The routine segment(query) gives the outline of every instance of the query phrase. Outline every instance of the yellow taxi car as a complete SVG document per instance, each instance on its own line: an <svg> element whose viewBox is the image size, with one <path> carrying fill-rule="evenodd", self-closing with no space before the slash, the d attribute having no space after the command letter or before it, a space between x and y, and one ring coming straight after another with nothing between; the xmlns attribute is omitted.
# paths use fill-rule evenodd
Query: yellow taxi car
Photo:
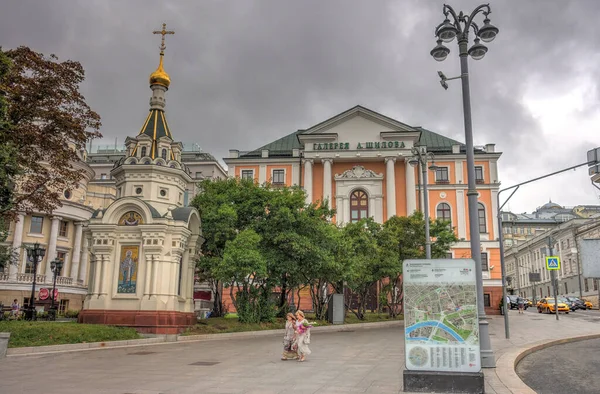
<svg viewBox="0 0 600 394"><path fill-rule="evenodd" d="M554 298L543 298L538 304L537 308L539 313L545 312L546 313L555 313L556 305L555 307L555 302ZM564 312L568 314L570 309L569 309L568 305L558 301L558 312Z"/></svg>
<svg viewBox="0 0 600 394"><path fill-rule="evenodd" d="M532 307L533 303L530 299L525 299L525 303L529 306L527 307Z"/></svg>
<svg viewBox="0 0 600 394"><path fill-rule="evenodd" d="M591 310L593 306L593 305L590 301L584 300L584 302L586 309Z"/></svg>

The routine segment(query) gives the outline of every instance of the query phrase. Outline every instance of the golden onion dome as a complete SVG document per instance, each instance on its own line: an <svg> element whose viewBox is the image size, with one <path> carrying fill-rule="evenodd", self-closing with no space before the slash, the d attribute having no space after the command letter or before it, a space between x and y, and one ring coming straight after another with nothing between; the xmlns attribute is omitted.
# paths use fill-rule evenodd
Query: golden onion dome
<svg viewBox="0 0 600 394"><path fill-rule="evenodd" d="M165 71L163 67L163 53L161 53L160 58L159 66L150 76L149 81L150 85L158 84L167 88L169 87L171 81L169 75Z"/></svg>

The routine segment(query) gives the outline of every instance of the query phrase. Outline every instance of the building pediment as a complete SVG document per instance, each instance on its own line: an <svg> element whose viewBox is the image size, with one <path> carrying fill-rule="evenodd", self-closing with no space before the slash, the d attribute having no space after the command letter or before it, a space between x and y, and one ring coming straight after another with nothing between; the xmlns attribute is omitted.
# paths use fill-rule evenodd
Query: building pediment
<svg viewBox="0 0 600 394"><path fill-rule="evenodd" d="M367 169L361 165L355 165L352 169L344 171L342 174L335 174L335 180L358 179L383 179L383 174L378 174L371 170Z"/></svg>

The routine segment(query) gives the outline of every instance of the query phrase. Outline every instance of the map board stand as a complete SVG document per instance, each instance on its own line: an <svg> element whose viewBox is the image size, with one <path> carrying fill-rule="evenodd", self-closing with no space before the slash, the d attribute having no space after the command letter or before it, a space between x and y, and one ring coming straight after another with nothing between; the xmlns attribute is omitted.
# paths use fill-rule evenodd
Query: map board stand
<svg viewBox="0 0 600 394"><path fill-rule="evenodd" d="M598 304L600 307L600 239L583 239L580 241L581 263L583 271L583 276L587 278L591 278L598 283Z"/></svg>
<svg viewBox="0 0 600 394"><path fill-rule="evenodd" d="M475 261L471 259L417 259L403 261L404 318L405 368L403 372L404 392L471 393L484 393L484 376L481 370L481 359L479 339L479 327L477 303L477 293Z"/></svg>

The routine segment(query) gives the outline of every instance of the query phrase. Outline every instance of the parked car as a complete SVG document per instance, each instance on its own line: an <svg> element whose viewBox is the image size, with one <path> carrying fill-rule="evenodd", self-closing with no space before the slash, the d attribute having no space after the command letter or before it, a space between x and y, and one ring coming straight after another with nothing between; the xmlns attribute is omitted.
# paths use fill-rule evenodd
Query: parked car
<svg viewBox="0 0 600 394"><path fill-rule="evenodd" d="M584 303L587 309L590 310L592 309L593 305L590 301L584 300Z"/></svg>
<svg viewBox="0 0 600 394"><path fill-rule="evenodd" d="M525 304L527 307L531 307L533 306L533 302L529 299L526 298L525 300Z"/></svg>
<svg viewBox="0 0 600 394"><path fill-rule="evenodd" d="M508 295L508 297L510 301L509 309L518 309L518 300L519 296L515 295ZM524 301L524 309L526 310L528 307L529 306L525 299L523 299Z"/></svg>
<svg viewBox="0 0 600 394"><path fill-rule="evenodd" d="M545 298L540 301L540 303L537 308L539 313L545 312L546 313L556 313L556 309L558 309L558 312L564 312L568 314L570 309L569 309L568 305L559 301L557 306L554 298Z"/></svg>
<svg viewBox="0 0 600 394"><path fill-rule="evenodd" d="M570 310L575 311L579 309L586 310L587 308L584 302L580 299L576 297L566 296L568 297L564 297L570 302Z"/></svg>

